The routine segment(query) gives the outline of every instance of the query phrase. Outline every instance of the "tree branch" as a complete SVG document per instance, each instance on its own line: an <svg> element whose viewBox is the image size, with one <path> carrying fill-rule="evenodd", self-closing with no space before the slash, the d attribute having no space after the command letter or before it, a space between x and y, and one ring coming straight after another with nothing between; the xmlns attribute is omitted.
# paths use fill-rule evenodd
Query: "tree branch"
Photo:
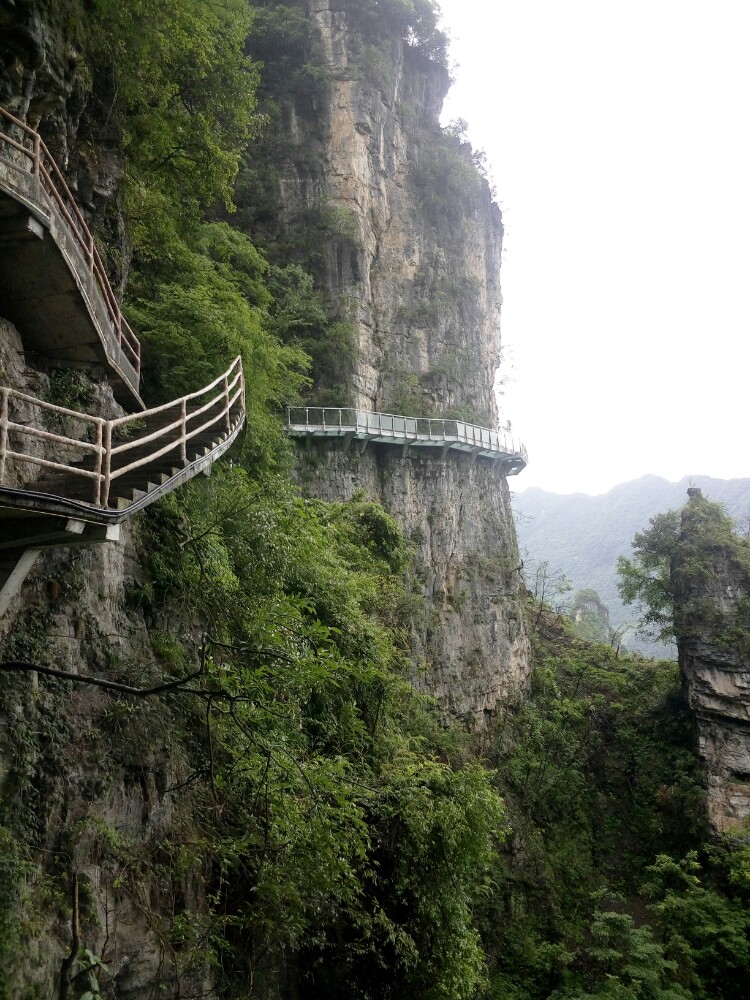
<svg viewBox="0 0 750 1000"><path fill-rule="evenodd" d="M145 689L86 675L72 673L44 665L23 661L6 661L0 663L0 671L7 672L35 672L39 674L77 683L89 685L112 691L137 697L151 697L182 688L182 686L202 675L204 671L203 666L197 671L182 678ZM189 693L204 694L194 689L190 689Z"/></svg>

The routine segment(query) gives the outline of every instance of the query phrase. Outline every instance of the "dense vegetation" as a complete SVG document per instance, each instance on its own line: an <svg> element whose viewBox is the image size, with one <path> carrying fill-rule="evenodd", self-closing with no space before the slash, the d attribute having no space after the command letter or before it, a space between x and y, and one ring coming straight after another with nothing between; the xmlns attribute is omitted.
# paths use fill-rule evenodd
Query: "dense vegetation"
<svg viewBox="0 0 750 1000"><path fill-rule="evenodd" d="M24 677L3 678L2 716L15 719L0 818L0 968L9 969L39 929L34 913L57 913L61 935L70 925L70 871L80 845L86 844L121 908L144 915L164 954L164 987L185 997L203 995L208 969L221 996L442 1000L727 999L750 991L748 851L704 844L701 785L673 664L647 662L574 637L562 619L542 603L530 604L534 668L531 696L507 707L481 752L465 733L445 724L407 681L409 623L426 611L405 584L414 553L394 520L364 494L339 505L302 500L287 479L289 457L276 412L303 390L315 344L346 342L315 279L312 249L270 240L264 249L232 225L232 185L247 141L265 127L255 103L261 75L325 87L309 56L315 44L297 4L260 3L250 14L244 0L97 0L88 44L94 78L112 76L127 168L123 206L133 250L110 264L129 274L128 309L144 335L148 391L154 399L207 382L237 352L247 360L250 433L235 461L162 501L142 522L140 544L148 575L127 593L131 611L145 620L161 678L192 676L189 684L157 699L93 696L71 726L71 684L42 678L31 702ZM127 773L135 754L161 745L170 761L171 828L134 843L96 812L97 789L89 788L91 810L57 832L55 786L82 782L80 774ZM363 25L388 24L427 57L441 59L444 47L429 0L356 1ZM77 921L83 936L59 996L115 996L101 957L85 951L95 890L81 888ZM89 669L143 687L155 681L143 664L109 654L96 622L88 621ZM4 644L3 658L43 661L49 616L34 608ZM245 56L245 36L274 37L283 29L299 44L301 59L263 69ZM255 159L243 166L239 219L249 220L254 192L273 193L273 169ZM320 210L316 235L346 226ZM275 209L269 200L261 204L269 232Z"/></svg>
<svg viewBox="0 0 750 1000"><path fill-rule="evenodd" d="M676 664L617 655L614 648L577 639L563 616L544 610L533 614L534 669L532 699L505 713L496 735L493 756L513 835L505 851L498 853L494 877L496 888L483 915L488 950L493 966L491 997L530 1000L573 998L727 998L743 995L750 988L748 882L743 872L748 849L706 846L701 777L693 751L691 720L681 697Z"/></svg>

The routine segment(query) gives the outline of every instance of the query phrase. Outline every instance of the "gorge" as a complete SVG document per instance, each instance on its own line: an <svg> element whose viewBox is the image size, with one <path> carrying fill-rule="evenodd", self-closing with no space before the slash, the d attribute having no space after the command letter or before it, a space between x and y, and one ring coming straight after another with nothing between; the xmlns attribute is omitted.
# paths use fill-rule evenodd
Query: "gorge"
<svg viewBox="0 0 750 1000"><path fill-rule="evenodd" d="M461 1000L723 997L750 984L747 852L739 809L735 844L717 837L720 765L706 777L695 751L695 721L674 665L639 660L575 638L561 615L528 597L510 507L508 477L522 471L526 450L498 425L494 380L500 356L502 214L460 125L440 128L439 115L450 80L446 41L432 0L60 0L19 0L0 9L0 105L19 122L2 126L6 144L27 135L35 165L40 139L72 195L67 215L90 269L63 293L92 316L101 295L117 334L90 336L94 356L80 354L73 312L55 335L74 342L60 349L40 302L51 288L25 295L22 270L55 228L27 199L20 214L6 182L0 204L0 364L3 395L0 662L0 998L77 1000L218 997ZM65 497L54 464L74 468L94 494ZM18 578L19 520L40 552ZM123 456L148 458L143 483ZM58 520L41 531L28 513ZM220 435L188 422L216 422Z"/></svg>

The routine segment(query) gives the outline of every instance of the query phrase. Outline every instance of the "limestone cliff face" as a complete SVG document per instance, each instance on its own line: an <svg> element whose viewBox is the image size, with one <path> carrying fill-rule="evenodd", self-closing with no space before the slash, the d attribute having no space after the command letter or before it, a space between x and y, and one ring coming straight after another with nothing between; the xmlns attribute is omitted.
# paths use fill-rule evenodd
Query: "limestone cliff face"
<svg viewBox="0 0 750 1000"><path fill-rule="evenodd" d="M486 181L477 171L471 146L456 133L440 131L439 114L450 83L446 66L396 36L384 25L362 24L357 0L323 0L299 5L305 9L312 38L311 53L324 80L314 100L303 90L280 94L281 80L271 96L279 114L273 151L279 171L279 205L285 226L309 227L313 215L326 217L320 255L322 280L333 295L339 313L354 323L356 356L348 387L353 404L369 409L442 415L458 410L486 425L497 420L492 376L500 361L500 262L503 232L501 215ZM276 49L259 53L267 62L280 58Z"/></svg>
<svg viewBox="0 0 750 1000"><path fill-rule="evenodd" d="M412 619L413 680L417 687L437 697L447 713L479 729L501 701L522 687L528 671L528 642L519 606L519 560L513 529L506 480L490 465L471 461L468 455L448 456L444 462L416 452L403 458L399 448L370 446L363 454L344 452L343 447L326 445L304 452L297 471L303 489L326 500L347 500L360 490L379 499L402 525L416 550L411 587L423 600Z"/></svg>
<svg viewBox="0 0 750 1000"><path fill-rule="evenodd" d="M46 5L34 0L17 0L0 8L0 103L16 116L38 130L77 198L81 209L95 228L104 213L112 211L112 201L119 189L123 177L124 165L119 132L112 116L113 96L111 80L103 75L92 90L91 72L83 58L85 13L78 0L60 0Z"/></svg>
<svg viewBox="0 0 750 1000"><path fill-rule="evenodd" d="M741 827L750 816L750 649L734 626L744 613L743 606L750 591L750 574L733 547L718 544L712 547L708 563L704 554L700 571L687 561L672 567L680 667L690 706L695 714L699 753L706 766L709 820L714 830L721 833ZM682 540L689 542L695 529L693 522L695 497L682 512Z"/></svg>
<svg viewBox="0 0 750 1000"><path fill-rule="evenodd" d="M499 209L492 203L487 184L472 174L470 149L456 138L445 139L437 133L439 111L449 82L446 70L397 40L376 50L383 64L381 88L376 88L363 60L369 54L365 42L350 26L346 10L319 3L311 14L321 36L332 79L326 171L329 205L351 211L358 227L350 254L334 242L329 259L329 286L350 304L357 329L357 358L353 381L355 403L369 408L390 411L411 394L422 412L469 408L483 421L494 422L493 372L500 359L499 315L500 309L499 269L503 229ZM469 190L458 188L457 181L469 181Z"/></svg>
<svg viewBox="0 0 750 1000"><path fill-rule="evenodd" d="M359 30L349 3L321 1L305 9L325 62L325 101L302 94L281 106L287 150L278 181L282 209L273 224L282 230L317 213L327 224L319 249L320 271L340 316L353 324L355 353L347 391L356 404L373 409L461 415L489 425L497 419L492 384L499 353L501 217L465 143L440 131L437 117L449 81L446 68L400 38ZM205 912L195 871L171 881L157 851L164 840L187 844L196 836L189 789L193 766L163 707L116 702L96 692L23 674L6 676L0 700L0 824L12 816L59 882L70 876L63 901L46 902L43 879L30 889L40 897L12 901L32 922L19 928L28 960L2 968L10 997L51 996L66 973L80 928L87 947L107 956L117 997L142 1000L161 984L167 996L210 996L210 975L190 968L177 980L166 927L175 914ZM363 488L399 518L415 547L413 587L424 600L413 616L412 642L414 683L437 696L447 712L478 728L504 696L524 686L528 671L528 644L521 616L521 580L506 479L482 459L448 455L445 460L374 446L360 455L333 448L299 455L298 477L305 491L329 499L343 499ZM123 529L123 542L43 553L0 625L3 658L53 663L61 669L143 686L163 675L170 662L158 637L179 634L192 662L198 655L195 623L147 620L141 595L148 584L141 525ZM79 56L75 0L57 5L21 0L2 14L0 101L39 129L91 217L111 203L122 171L116 143L103 126L106 92L93 99ZM0 363L5 381L33 395L48 395L51 381L39 360L25 356L16 332L0 318ZM113 416L111 395L92 383L90 410ZM138 871L137 892L122 887L122 865ZM17 480L29 470L11 469Z"/></svg>
<svg viewBox="0 0 750 1000"><path fill-rule="evenodd" d="M313 104L306 93L272 94L280 109L275 150L284 225L289 231L324 211L328 224L320 251L320 277L339 313L353 323L355 352L347 383L337 400L367 409L417 415L460 416L492 427L498 422L493 380L500 361L500 268L503 228L500 213L469 145L454 131L440 129L439 116L450 81L446 67L419 47L363 21L357 0L319 0L305 5L315 56L326 81ZM426 600L428 622L414 628L413 645L416 683L438 697L447 710L478 725L508 691L524 687L528 672L528 646L520 611L521 576L507 483L501 472L463 456L419 457L377 444L361 455L329 446L315 452L315 463L300 459L299 478L308 494L330 500L344 499L360 488L381 501L417 542L415 590ZM318 402L330 401L325 363L318 375Z"/></svg>

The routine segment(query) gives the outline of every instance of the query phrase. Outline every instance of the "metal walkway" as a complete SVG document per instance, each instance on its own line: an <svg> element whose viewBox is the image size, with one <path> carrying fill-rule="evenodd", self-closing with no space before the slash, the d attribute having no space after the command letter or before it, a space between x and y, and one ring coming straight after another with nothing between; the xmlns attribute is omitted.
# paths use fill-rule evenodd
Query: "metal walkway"
<svg viewBox="0 0 750 1000"><path fill-rule="evenodd" d="M452 451L468 453L475 459L480 458L493 461L502 468L505 475L518 475L528 463L528 454L522 443L506 433L453 419L409 417L350 408L297 407L287 409L287 433L291 436L309 439L322 438L343 438L347 450L355 440L363 450L369 442L387 443L401 446L405 454L412 448L429 448L444 458Z"/></svg>
<svg viewBox="0 0 750 1000"><path fill-rule="evenodd" d="M109 378L116 398L127 409L144 406L139 394L140 368L140 343L124 318L88 226L62 174L38 133L0 106L0 314L15 324L28 351L39 353L53 365L103 370Z"/></svg>

